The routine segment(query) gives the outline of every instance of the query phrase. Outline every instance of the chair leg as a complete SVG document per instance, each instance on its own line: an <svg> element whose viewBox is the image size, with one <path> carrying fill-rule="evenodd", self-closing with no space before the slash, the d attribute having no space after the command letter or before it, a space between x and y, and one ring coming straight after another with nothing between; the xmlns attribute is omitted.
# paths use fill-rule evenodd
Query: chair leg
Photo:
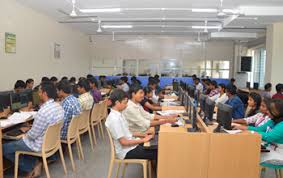
<svg viewBox="0 0 283 178"><path fill-rule="evenodd" d="M116 174L116 178L120 177L119 176L120 169L121 165L120 161L118 164L118 168Z"/></svg>
<svg viewBox="0 0 283 178"><path fill-rule="evenodd" d="M75 171L76 170L74 161L73 156L71 145L72 144L68 143L68 149L70 158L73 171Z"/></svg>
<svg viewBox="0 0 283 178"><path fill-rule="evenodd" d="M92 124L91 127L94 143L96 146L97 143L96 136L94 126Z"/></svg>
<svg viewBox="0 0 283 178"><path fill-rule="evenodd" d="M17 178L18 176L18 169L19 159L19 155L17 152L15 155L15 160L14 173L14 178Z"/></svg>
<svg viewBox="0 0 283 178"><path fill-rule="evenodd" d="M81 154L80 143L78 140L79 140L79 136L76 141L77 152L79 160L82 160Z"/></svg>
<svg viewBox="0 0 283 178"><path fill-rule="evenodd" d="M65 162L63 153L62 148L62 147L60 144L59 151L59 152L61 160L65 175L67 174L67 170ZM46 162L46 159L45 160Z"/></svg>
<svg viewBox="0 0 283 178"><path fill-rule="evenodd" d="M282 175L283 177L282 173L282 169L280 169L278 170L280 177L281 178L283 178Z"/></svg>
<svg viewBox="0 0 283 178"><path fill-rule="evenodd" d="M90 128L88 128L88 130L89 138L92 150L93 151L94 151L94 147L92 138L92 134Z"/></svg>
<svg viewBox="0 0 283 178"><path fill-rule="evenodd" d="M122 178L124 178L127 165L129 164L125 163L124 166L122 174Z"/></svg>
<svg viewBox="0 0 283 178"><path fill-rule="evenodd" d="M114 161L110 160L110 166L109 164L108 174L107 178L111 178L114 164Z"/></svg>
<svg viewBox="0 0 283 178"><path fill-rule="evenodd" d="M147 168L147 163L146 163L141 164L143 165L143 170L144 178L147 178L147 170L148 166Z"/></svg>
<svg viewBox="0 0 283 178"><path fill-rule="evenodd" d="M104 138L104 133L102 121L100 121L99 126L100 124L100 129L102 137L103 141L105 137Z"/></svg>
<svg viewBox="0 0 283 178"><path fill-rule="evenodd" d="M148 168L149 178L152 178L152 165L150 159L148 162Z"/></svg>
<svg viewBox="0 0 283 178"><path fill-rule="evenodd" d="M48 164L45 156L42 157L44 168L46 173L46 177L49 178L50 178L50 172L49 174ZM61 157L61 154L60 155Z"/></svg>
<svg viewBox="0 0 283 178"><path fill-rule="evenodd" d="M81 142L80 136L79 134L78 138L80 149L81 157L83 161L84 159L84 155Z"/></svg>

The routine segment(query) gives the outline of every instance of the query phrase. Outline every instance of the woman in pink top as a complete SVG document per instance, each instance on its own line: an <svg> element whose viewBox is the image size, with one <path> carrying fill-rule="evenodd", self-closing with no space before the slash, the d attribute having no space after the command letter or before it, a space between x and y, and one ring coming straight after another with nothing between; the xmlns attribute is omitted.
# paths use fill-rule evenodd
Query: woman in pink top
<svg viewBox="0 0 283 178"><path fill-rule="evenodd" d="M258 127L263 125L269 120L270 120L269 114L269 110L268 110L270 103L270 99L268 99L266 98L262 100L260 107L260 112L252 116L242 119L234 120L233 123L239 124L254 125L252 126Z"/></svg>

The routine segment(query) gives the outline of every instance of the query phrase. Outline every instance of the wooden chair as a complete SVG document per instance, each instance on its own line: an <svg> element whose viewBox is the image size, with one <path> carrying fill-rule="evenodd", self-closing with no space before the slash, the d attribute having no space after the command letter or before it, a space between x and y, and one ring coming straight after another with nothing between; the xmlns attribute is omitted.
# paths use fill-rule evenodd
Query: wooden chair
<svg viewBox="0 0 283 178"><path fill-rule="evenodd" d="M48 127L45 133L43 140L42 148L41 152L36 152L18 151L16 152L15 157L14 177L17 178L18 176L18 170L19 156L22 155L29 155L38 157L42 157L43 163L47 178L50 178L50 175L47 162L47 158L53 155L59 150L61 161L63 165L65 175L67 172L64 158L60 139L61 129L63 125L63 121L61 121L49 127Z"/></svg>
<svg viewBox="0 0 283 178"><path fill-rule="evenodd" d="M120 177L119 176L119 173L121 165L122 164L124 164L124 168L122 173L122 177L124 177L125 173L126 167L128 164L141 164L143 167L143 172L144 178L147 178L147 168L149 173L149 178L153 177L152 176L151 167L151 162L150 160L140 159L127 159L121 160L116 158L115 155L115 149L113 141L110 133L108 129L106 129L108 134L110 144L111 148L111 157L108 174L107 178L111 178L112 173L113 169L114 163L117 163L118 164L118 168L116 174L116 178Z"/></svg>
<svg viewBox="0 0 283 178"><path fill-rule="evenodd" d="M84 111L79 115L79 119L78 124L79 122L78 132L79 136L88 132L90 142L92 150L94 151L94 144L93 146L91 131L89 122L90 110L86 110ZM81 155L83 160L84 160L84 156L82 148L81 150Z"/></svg>
<svg viewBox="0 0 283 178"><path fill-rule="evenodd" d="M91 115L90 120L90 125L94 139L94 142L97 143L95 131L95 128L97 125L98 129L98 133L100 138L101 136L104 140L104 136L102 124L102 111L103 107L102 103L104 102L99 102L101 103L97 103L93 106Z"/></svg>
<svg viewBox="0 0 283 178"><path fill-rule="evenodd" d="M61 143L67 144L70 158L73 171L75 171L76 168L75 167L72 151L71 145L76 142L77 150L79 159L81 159L83 153L82 152L82 147L80 138L78 132L79 120L79 116L74 116L70 122L67 133L67 140L61 140Z"/></svg>

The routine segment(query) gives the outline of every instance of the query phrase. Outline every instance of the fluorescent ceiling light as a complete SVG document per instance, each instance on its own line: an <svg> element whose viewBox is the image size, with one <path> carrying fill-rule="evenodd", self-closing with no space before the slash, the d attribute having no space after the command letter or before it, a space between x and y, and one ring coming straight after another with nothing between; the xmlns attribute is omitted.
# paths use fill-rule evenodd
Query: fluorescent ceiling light
<svg viewBox="0 0 283 178"><path fill-rule="evenodd" d="M102 28L133 28L133 26L131 25L103 25Z"/></svg>
<svg viewBox="0 0 283 178"><path fill-rule="evenodd" d="M201 8L197 9L195 8L191 10L193 11L191 12L198 12L211 13L216 13L219 11L216 9L199 9Z"/></svg>
<svg viewBox="0 0 283 178"><path fill-rule="evenodd" d="M108 9L104 8L106 9L80 9L80 12L85 13L108 13L121 12L121 8L106 8Z"/></svg>
<svg viewBox="0 0 283 178"><path fill-rule="evenodd" d="M220 29L223 27L219 26L192 26L193 29Z"/></svg>

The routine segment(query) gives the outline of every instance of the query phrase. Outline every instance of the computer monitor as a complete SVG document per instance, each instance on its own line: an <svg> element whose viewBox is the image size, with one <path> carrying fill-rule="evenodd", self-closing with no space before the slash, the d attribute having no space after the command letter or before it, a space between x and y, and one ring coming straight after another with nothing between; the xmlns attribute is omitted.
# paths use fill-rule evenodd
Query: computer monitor
<svg viewBox="0 0 283 178"><path fill-rule="evenodd" d="M10 96L12 92L13 91L2 91L4 92L0 92L0 112L1 112L5 111L3 110L9 107L10 105L11 107L10 97L12 96Z"/></svg>
<svg viewBox="0 0 283 178"><path fill-rule="evenodd" d="M256 90L260 89L259 88L259 83L255 82L254 83L254 87L252 87Z"/></svg>
<svg viewBox="0 0 283 178"><path fill-rule="evenodd" d="M218 106L217 117L218 127L213 131L216 132L220 132L221 130L221 128L223 128L227 130L231 130L232 114L233 108L230 106L226 104L218 103L217 108Z"/></svg>
<svg viewBox="0 0 283 178"><path fill-rule="evenodd" d="M188 93L191 98L195 98L195 90L194 86L190 85L188 88Z"/></svg>
<svg viewBox="0 0 283 178"><path fill-rule="evenodd" d="M213 115L215 106L215 102L208 97L206 97L205 104L205 111L204 109L205 113L205 120L208 119L210 121L214 120L213 119Z"/></svg>
<svg viewBox="0 0 283 178"><path fill-rule="evenodd" d="M200 107L201 111L204 112L205 112L205 107L207 96L208 95L201 94L199 99Z"/></svg>
<svg viewBox="0 0 283 178"><path fill-rule="evenodd" d="M191 120L192 128L188 128L188 132L197 132L199 130L197 126L197 107L195 106L192 107L193 112Z"/></svg>
<svg viewBox="0 0 283 178"><path fill-rule="evenodd" d="M28 106L28 100L27 95L23 94L22 96L21 93L13 93L9 96L12 96L10 97L11 101L10 99L11 103L11 110L13 111L17 111L22 108Z"/></svg>
<svg viewBox="0 0 283 178"><path fill-rule="evenodd" d="M185 94L184 95L184 104L186 112L188 112L189 108L189 97L187 93Z"/></svg>
<svg viewBox="0 0 283 178"><path fill-rule="evenodd" d="M25 103L32 102L33 100L33 93L32 89L27 89L23 90L23 91L19 93L21 98L21 102L22 104Z"/></svg>
<svg viewBox="0 0 283 178"><path fill-rule="evenodd" d="M173 88L173 91L177 92L179 88L179 82L175 80L174 79L172 84Z"/></svg>

